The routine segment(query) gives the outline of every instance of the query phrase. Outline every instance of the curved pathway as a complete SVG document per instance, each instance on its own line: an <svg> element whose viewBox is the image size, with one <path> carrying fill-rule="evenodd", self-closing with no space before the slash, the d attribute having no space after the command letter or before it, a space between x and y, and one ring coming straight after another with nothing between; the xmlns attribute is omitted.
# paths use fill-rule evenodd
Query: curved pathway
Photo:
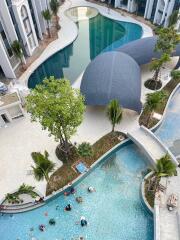
<svg viewBox="0 0 180 240"><path fill-rule="evenodd" d="M171 157L172 161L178 166L178 163L175 157L171 152L155 135L155 134L145 127L143 126L139 126L141 127L138 127L131 132L129 132L127 133L128 137L138 145L145 153L152 165L156 166L156 161L167 154L168 153Z"/></svg>
<svg viewBox="0 0 180 240"><path fill-rule="evenodd" d="M155 240L180 240L180 223L179 219L180 209L180 169L177 167L177 175L169 178L161 178L161 184L166 187L166 191L157 195L155 205ZM179 145L178 145L180 137L179 132L180 134L180 107L179 103L180 99L180 84L179 84L173 94L168 104L162 121L160 126L155 133L159 139L160 138L173 153L176 157L179 153ZM176 194L178 197L178 207L173 212L169 212L167 208L167 200L171 194Z"/></svg>

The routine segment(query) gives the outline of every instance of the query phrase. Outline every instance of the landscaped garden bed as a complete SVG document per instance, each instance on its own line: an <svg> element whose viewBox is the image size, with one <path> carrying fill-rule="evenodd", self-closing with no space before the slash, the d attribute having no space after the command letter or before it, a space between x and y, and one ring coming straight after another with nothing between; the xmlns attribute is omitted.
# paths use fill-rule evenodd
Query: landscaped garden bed
<svg viewBox="0 0 180 240"><path fill-rule="evenodd" d="M163 101L163 103L158 106L154 111L155 112L162 115L165 109L168 99L172 92L175 88L180 82L180 78L176 79L177 78L173 78L163 89L166 93L166 95ZM151 114L152 116L152 112L145 108L141 114L140 118L139 119L139 124L142 125L147 126L145 127L151 128L156 125L159 121L159 120L152 117L151 119L150 116ZM148 121L146 120L150 118L150 120Z"/></svg>
<svg viewBox="0 0 180 240"><path fill-rule="evenodd" d="M148 79L144 84L144 85L147 89L154 90L159 90L162 86L162 82L160 81L156 81L152 79Z"/></svg>
<svg viewBox="0 0 180 240"><path fill-rule="evenodd" d="M96 142L92 145L92 149L93 153L91 157L82 157L78 155L80 154L73 154L73 158L69 158L71 159L67 162L64 162L63 166L56 171L51 175L50 180L47 185L46 194L46 195L50 195L53 191L57 191L58 190L66 185L71 182L81 174L73 170L72 165L76 162L81 161L88 167L89 167L103 155L112 148L126 138L125 134L120 132L111 132L101 138Z"/></svg>
<svg viewBox="0 0 180 240"><path fill-rule="evenodd" d="M152 208L154 208L155 193L155 189L151 188L150 190L150 186L149 182L150 182L152 177L154 176L152 175L150 176L148 176L150 177L146 179L144 183L144 187L145 197L147 201Z"/></svg>
<svg viewBox="0 0 180 240"><path fill-rule="evenodd" d="M33 187L28 185L22 184L17 191L16 191L12 193L7 193L4 200L2 204L5 205L9 206L12 205L19 205L28 203L33 201L39 196L34 189L36 189Z"/></svg>

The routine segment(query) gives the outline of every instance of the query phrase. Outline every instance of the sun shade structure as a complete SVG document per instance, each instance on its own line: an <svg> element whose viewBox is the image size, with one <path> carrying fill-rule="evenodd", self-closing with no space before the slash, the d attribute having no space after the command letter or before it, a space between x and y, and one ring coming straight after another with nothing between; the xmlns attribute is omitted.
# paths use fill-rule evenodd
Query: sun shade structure
<svg viewBox="0 0 180 240"><path fill-rule="evenodd" d="M149 63L154 58L159 58L160 54L155 52L154 49L157 41L157 37L155 36L153 37L143 38L131 42L117 49L116 51L108 52L98 55L87 67L82 78L81 85L81 91L85 98L86 105L106 105L113 99L118 99L122 107L126 108L140 112L142 105L140 101L141 93L141 83L140 66ZM172 56L180 56L180 44L178 44Z"/></svg>
<svg viewBox="0 0 180 240"><path fill-rule="evenodd" d="M106 105L113 99L118 99L122 107L134 110L140 113L142 105L140 100L141 94L141 81L140 68L133 58L132 58L126 54L116 51L111 51L98 55L87 67L82 79L81 86L81 91L85 98L86 105Z"/></svg>
<svg viewBox="0 0 180 240"><path fill-rule="evenodd" d="M160 56L160 54L156 53L154 50L157 41L157 37L155 36L153 37L151 37L139 39L131 42L117 49L117 51L127 54L133 58L139 65L141 65L149 63L152 59L153 58L159 58ZM173 54L173 56L180 56L180 44L178 44Z"/></svg>

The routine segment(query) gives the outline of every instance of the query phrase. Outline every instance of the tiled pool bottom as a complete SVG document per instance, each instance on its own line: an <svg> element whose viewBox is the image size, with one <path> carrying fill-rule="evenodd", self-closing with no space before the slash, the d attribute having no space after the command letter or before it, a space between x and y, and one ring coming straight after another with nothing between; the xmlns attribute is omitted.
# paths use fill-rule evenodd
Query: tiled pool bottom
<svg viewBox="0 0 180 240"><path fill-rule="evenodd" d="M106 160L89 175L76 186L77 193L68 197L60 196L43 207L30 212L14 215L11 218L9 215L0 217L0 239L3 240L52 240L68 240L77 239L80 235L90 240L153 240L153 220L151 215L147 212L145 207L142 205L140 195L140 186L142 179L142 173L147 167L143 156L134 144L130 144L121 148L117 153ZM80 220L80 216L85 216L88 221L89 225L83 228L75 223ZM71 203L73 208L71 212L64 212L63 209L67 203ZM75 196L82 196L84 201L81 205L75 202ZM96 192L92 193L87 193L87 187L91 185L96 188ZM39 224L46 224L46 232L40 232L38 228ZM48 222L50 218L55 218L56 222L56 226L50 226ZM59 205L59 209L55 210L57 205ZM44 216L47 211L48 216ZM29 230L33 227L34 231Z"/></svg>

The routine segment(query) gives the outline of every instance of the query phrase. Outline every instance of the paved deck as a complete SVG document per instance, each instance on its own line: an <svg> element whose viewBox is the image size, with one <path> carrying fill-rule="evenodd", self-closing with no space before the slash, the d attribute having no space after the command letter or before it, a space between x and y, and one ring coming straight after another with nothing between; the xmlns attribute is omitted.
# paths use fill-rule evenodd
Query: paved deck
<svg viewBox="0 0 180 240"><path fill-rule="evenodd" d="M154 165L156 164L156 161L162 157L168 152L171 157L173 162L177 165L179 165L178 164L175 158L166 146L149 130L143 126L139 126L131 132L129 130L128 134L129 138L133 141L142 149L143 149L151 164Z"/></svg>
<svg viewBox="0 0 180 240"><path fill-rule="evenodd" d="M159 218L160 228L159 239L157 240L179 240L180 238L180 224L178 227L178 218L177 214L178 210L180 213L180 170L178 167L177 172L178 170L178 176L176 176L169 178L162 178L160 183L165 186L167 187L167 188L164 194L162 193L161 192L159 203ZM177 195L179 200L177 209L171 212L167 210L167 201L168 197L173 193Z"/></svg>

